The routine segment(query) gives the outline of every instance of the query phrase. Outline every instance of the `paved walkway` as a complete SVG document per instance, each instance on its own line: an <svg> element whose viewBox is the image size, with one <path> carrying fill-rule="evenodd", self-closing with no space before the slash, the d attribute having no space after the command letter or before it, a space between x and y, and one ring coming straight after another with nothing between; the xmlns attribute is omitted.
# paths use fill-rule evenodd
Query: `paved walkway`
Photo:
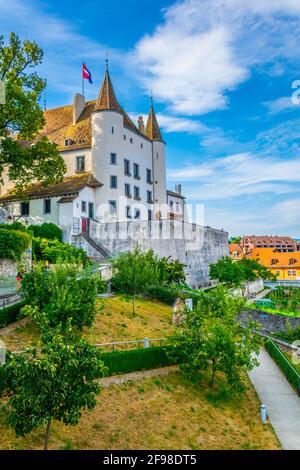
<svg viewBox="0 0 300 470"><path fill-rule="evenodd" d="M265 349L261 348L259 356L260 365L251 371L249 375L252 383L255 388L262 403L266 405L268 416L275 432L284 450L300 450L300 398L296 393L280 370Z"/></svg>

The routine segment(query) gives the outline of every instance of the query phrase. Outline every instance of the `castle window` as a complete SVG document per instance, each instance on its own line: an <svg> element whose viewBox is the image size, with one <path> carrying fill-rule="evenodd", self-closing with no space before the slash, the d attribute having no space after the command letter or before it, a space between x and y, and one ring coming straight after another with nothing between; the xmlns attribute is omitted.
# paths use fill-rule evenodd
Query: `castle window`
<svg viewBox="0 0 300 470"><path fill-rule="evenodd" d="M134 174L134 178L136 179L140 179L139 169L139 165L135 163L133 165Z"/></svg>
<svg viewBox="0 0 300 470"><path fill-rule="evenodd" d="M113 135L114 133L114 127L113 125L111 129L112 133Z"/></svg>
<svg viewBox="0 0 300 470"><path fill-rule="evenodd" d="M126 206L126 216L127 218L131 218L131 207L130 206Z"/></svg>
<svg viewBox="0 0 300 470"><path fill-rule="evenodd" d="M79 156L77 157L76 158L76 172L79 173L85 172L85 157L83 156Z"/></svg>
<svg viewBox="0 0 300 470"><path fill-rule="evenodd" d="M152 196L152 191L147 191L147 203L153 203Z"/></svg>
<svg viewBox="0 0 300 470"><path fill-rule="evenodd" d="M133 143L133 138L130 138L130 143Z"/></svg>
<svg viewBox="0 0 300 470"><path fill-rule="evenodd" d="M156 153L156 157L158 160L159 156L158 152L156 152Z"/></svg>
<svg viewBox="0 0 300 470"><path fill-rule="evenodd" d="M173 209L174 204L175 203L171 200L169 204L171 209Z"/></svg>
<svg viewBox="0 0 300 470"><path fill-rule="evenodd" d="M85 213L87 209L87 205L86 201L81 201L81 212Z"/></svg>
<svg viewBox="0 0 300 470"><path fill-rule="evenodd" d="M116 153L111 153L110 156L110 163L114 165L118 164L117 163L117 157Z"/></svg>
<svg viewBox="0 0 300 470"><path fill-rule="evenodd" d="M147 169L146 172L146 179L148 184L152 184L152 174L151 169Z"/></svg>
<svg viewBox="0 0 300 470"><path fill-rule="evenodd" d="M289 265L293 265L297 263L297 260L295 259L290 259L289 261Z"/></svg>
<svg viewBox="0 0 300 470"><path fill-rule="evenodd" d="M29 202L21 202L20 205L20 210L21 216L29 216L30 209L29 204Z"/></svg>
<svg viewBox="0 0 300 470"><path fill-rule="evenodd" d="M136 186L134 186L134 199L136 200L140 200L140 188Z"/></svg>
<svg viewBox="0 0 300 470"><path fill-rule="evenodd" d="M129 184L125 183L125 196L127 197L131 197L131 193L130 186Z"/></svg>
<svg viewBox="0 0 300 470"><path fill-rule="evenodd" d="M44 199L43 202L43 208L44 214L50 214L51 212L51 200L49 197L48 199Z"/></svg>
<svg viewBox="0 0 300 470"><path fill-rule="evenodd" d="M110 200L109 203L109 209L110 213L115 213L117 208L117 202L114 200Z"/></svg>
<svg viewBox="0 0 300 470"><path fill-rule="evenodd" d="M140 144L141 149L143 149L143 143Z"/></svg>
<svg viewBox="0 0 300 470"><path fill-rule="evenodd" d="M123 136L124 141L126 141L126 137L127 138L125 134Z"/></svg>
<svg viewBox="0 0 300 470"><path fill-rule="evenodd" d="M130 161L126 159L124 159L124 172L126 176L131 176L130 169Z"/></svg>
<svg viewBox="0 0 300 470"><path fill-rule="evenodd" d="M138 220L139 218L140 220L140 217L141 213L139 209L135 209L135 213L134 218Z"/></svg>
<svg viewBox="0 0 300 470"><path fill-rule="evenodd" d="M113 175L111 175L110 178L110 188L115 189L117 188L117 176Z"/></svg>
<svg viewBox="0 0 300 470"><path fill-rule="evenodd" d="M179 202L176 202L176 210L178 213L180 209L179 206Z"/></svg>

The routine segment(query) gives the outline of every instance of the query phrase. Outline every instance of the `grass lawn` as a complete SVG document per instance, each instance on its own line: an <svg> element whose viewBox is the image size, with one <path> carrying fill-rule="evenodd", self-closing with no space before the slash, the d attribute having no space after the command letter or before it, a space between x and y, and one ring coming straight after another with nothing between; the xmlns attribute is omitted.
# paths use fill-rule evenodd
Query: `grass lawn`
<svg viewBox="0 0 300 470"><path fill-rule="evenodd" d="M172 307L166 305L161 303L142 299L136 299L136 313L133 317L131 301L120 296L104 299L97 299L97 316L92 328L84 328L84 335L92 342L96 343L118 341L124 341L136 339L142 339L146 337L155 338L170 336L175 328L172 324ZM5 343L8 350L19 350L31 345L36 345L39 337L38 331L34 325L30 320L26 326L18 327L8 336L0 337Z"/></svg>
<svg viewBox="0 0 300 470"><path fill-rule="evenodd" d="M120 385L112 385L102 391L98 399L98 404L93 411L83 413L80 423L74 427L54 422L50 442L50 449L186 449L280 449L279 443L270 425L261 424L259 414L259 401L247 378L247 394L242 398L227 398L223 395L221 400L209 393L206 377L201 384L193 385L176 372L172 372L168 376L131 381ZM41 449L43 444L43 428L34 431L25 438L16 438L13 431L5 423L5 416L3 411L0 417L0 449Z"/></svg>

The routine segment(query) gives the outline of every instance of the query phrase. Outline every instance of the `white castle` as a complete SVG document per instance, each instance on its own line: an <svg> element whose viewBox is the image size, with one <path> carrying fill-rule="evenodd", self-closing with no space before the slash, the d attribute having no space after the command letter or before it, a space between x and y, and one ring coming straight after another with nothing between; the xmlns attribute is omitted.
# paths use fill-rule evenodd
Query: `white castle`
<svg viewBox="0 0 300 470"><path fill-rule="evenodd" d="M62 182L46 187L33 183L25 192L26 199L16 195L13 183L4 171L0 200L4 222L19 220L27 224L54 223L62 228L65 241L83 247L92 258L106 258L123 251L132 250L137 241L144 251L151 248L159 256L170 256L181 261L186 266L187 282L196 287L207 283L209 279L209 265L228 253L228 233L188 222L185 197L181 193L181 185L177 184L174 192L166 189L166 169L165 146L151 100L149 114L145 126L141 115L136 125L120 105L116 97L107 66L104 80L97 100L86 102L84 96L76 93L73 104L45 111L45 125L40 134L56 144L66 164L66 172ZM26 141L21 145L31 145Z"/></svg>
<svg viewBox="0 0 300 470"><path fill-rule="evenodd" d="M39 224L43 222L53 222L63 229L65 241L72 241L72 234L85 233L88 229L89 220L110 221L171 219L182 220L184 216L184 198L181 194L181 185L177 185L175 191L166 191L166 171L165 146L153 107L152 98L146 126L144 126L143 118L139 115L137 127L120 105L116 97L107 66L104 80L97 100L86 102L84 96L76 93L73 104L44 111L46 124L39 134L46 137L57 145L68 169L62 182L46 187L35 183L25 192L26 200L22 201L13 193L13 184L5 173L0 200L8 220L22 220L32 224Z"/></svg>

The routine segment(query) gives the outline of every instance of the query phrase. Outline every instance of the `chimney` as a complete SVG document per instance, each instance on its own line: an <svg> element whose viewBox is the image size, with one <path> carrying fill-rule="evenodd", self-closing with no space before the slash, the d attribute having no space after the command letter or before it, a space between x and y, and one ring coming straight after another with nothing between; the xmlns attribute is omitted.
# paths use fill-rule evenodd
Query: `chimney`
<svg viewBox="0 0 300 470"><path fill-rule="evenodd" d="M85 105L85 100L84 96L83 96L78 93L74 95L73 112L73 124L76 124L81 114L84 109Z"/></svg>
<svg viewBox="0 0 300 470"><path fill-rule="evenodd" d="M145 127L143 119L143 117L141 114L138 118L138 128L141 133L145 134Z"/></svg>
<svg viewBox="0 0 300 470"><path fill-rule="evenodd" d="M180 195L181 195L182 191L182 185L180 184L176 184L175 187L175 192Z"/></svg>

